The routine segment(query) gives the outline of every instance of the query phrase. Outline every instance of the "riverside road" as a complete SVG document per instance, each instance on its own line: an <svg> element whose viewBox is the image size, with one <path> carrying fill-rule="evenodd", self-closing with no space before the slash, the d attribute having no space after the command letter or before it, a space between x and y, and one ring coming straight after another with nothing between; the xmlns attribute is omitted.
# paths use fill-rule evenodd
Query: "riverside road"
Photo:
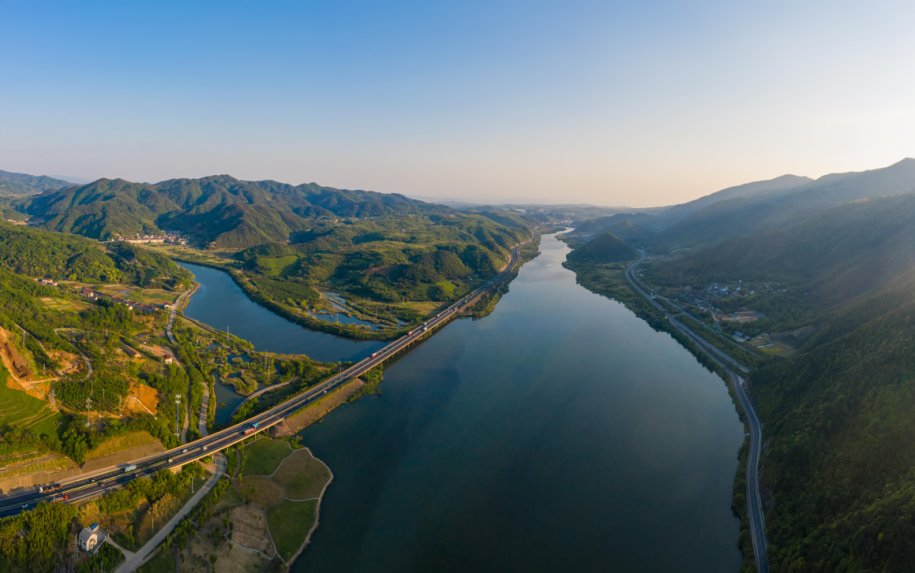
<svg viewBox="0 0 915 573"><path fill-rule="evenodd" d="M760 422L746 391L743 377L734 370L747 374L748 368L709 342L669 313L638 280L635 275L635 269L646 259L643 252L640 259L628 267L625 274L628 282L646 301L663 314L668 322L700 347L712 361L724 370L738 397L750 430L750 440L747 470L746 488L750 533L754 550L757 569L758 573L767 573L768 569L764 514L761 501L758 470L761 451L762 432Z"/></svg>

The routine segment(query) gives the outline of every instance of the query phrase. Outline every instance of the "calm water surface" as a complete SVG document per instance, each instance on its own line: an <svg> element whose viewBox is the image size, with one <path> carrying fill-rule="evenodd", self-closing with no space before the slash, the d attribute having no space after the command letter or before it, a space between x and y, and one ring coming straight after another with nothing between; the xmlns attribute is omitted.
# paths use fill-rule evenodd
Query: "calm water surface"
<svg viewBox="0 0 915 573"><path fill-rule="evenodd" d="M322 507L321 522L310 546L292 569L298 571L734 571L739 568L738 523L730 511L731 491L743 430L723 382L705 369L668 335L656 332L618 303L590 293L575 283L574 274L560 266L569 249L552 236L543 239L541 256L526 264L492 315L480 321L459 320L386 369L381 397L365 399L338 411L303 433L303 442L332 467L336 476ZM313 355L304 336L299 350Z"/></svg>
<svg viewBox="0 0 915 573"><path fill-rule="evenodd" d="M221 330L229 329L230 333L252 342L257 349L281 353L301 353L320 361L357 360L369 355L384 344L378 341L357 341L305 328L278 315L251 300L226 272L214 268L186 263L180 265L192 272L201 286L190 300L185 311L186 315Z"/></svg>

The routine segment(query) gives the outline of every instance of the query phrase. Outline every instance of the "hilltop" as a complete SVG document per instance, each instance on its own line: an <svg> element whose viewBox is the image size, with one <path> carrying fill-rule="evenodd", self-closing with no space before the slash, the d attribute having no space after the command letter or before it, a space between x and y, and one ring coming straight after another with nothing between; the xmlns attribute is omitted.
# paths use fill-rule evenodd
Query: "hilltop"
<svg viewBox="0 0 915 573"><path fill-rule="evenodd" d="M625 243L612 232L606 231L576 249L568 255L568 260L576 262L603 263L615 263L637 258L638 254L634 249Z"/></svg>

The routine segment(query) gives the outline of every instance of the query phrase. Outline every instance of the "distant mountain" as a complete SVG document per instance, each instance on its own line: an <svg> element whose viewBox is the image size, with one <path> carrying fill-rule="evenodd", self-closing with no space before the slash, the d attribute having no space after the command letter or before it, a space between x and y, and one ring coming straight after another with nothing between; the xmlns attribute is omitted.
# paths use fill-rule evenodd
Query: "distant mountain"
<svg viewBox="0 0 915 573"><path fill-rule="evenodd" d="M758 181L727 188L692 201L671 207L658 217L658 220L670 224L683 219L689 215L713 204L736 199L760 199L783 194L806 184L813 182L811 178L789 174L768 180Z"/></svg>
<svg viewBox="0 0 915 573"><path fill-rule="evenodd" d="M658 248L672 249L680 247L711 243L767 229L773 229L798 222L827 208L854 201L907 194L915 192L915 159L905 159L888 167L856 173L831 174L798 186L747 195L728 193L725 200L709 202L660 232L656 240Z"/></svg>
<svg viewBox="0 0 915 573"><path fill-rule="evenodd" d="M644 213L620 213L614 215L587 220L579 223L575 223L575 235L582 238L591 237L609 231L630 245L639 245L644 244L652 239L656 233L650 229L655 225L656 216Z"/></svg>
<svg viewBox="0 0 915 573"><path fill-rule="evenodd" d="M196 179L175 179L152 184L106 179L45 193L29 200L20 208L48 228L104 240L114 237L166 231L180 232L203 244L214 243L225 248L243 248L269 242L285 242L293 233L308 230L315 218L370 217L441 212L447 208L414 200L395 194L335 189L311 183L295 186L274 181L241 181L226 174Z"/></svg>
<svg viewBox="0 0 915 573"><path fill-rule="evenodd" d="M46 176L37 176L19 173L9 172L0 170L0 195L11 196L24 196L42 193L48 191L54 191L72 185L66 181Z"/></svg>
<svg viewBox="0 0 915 573"><path fill-rule="evenodd" d="M575 249L567 256L568 260L575 262L604 263L620 262L634 259L638 257L638 253L612 233L608 231L597 236L583 245Z"/></svg>

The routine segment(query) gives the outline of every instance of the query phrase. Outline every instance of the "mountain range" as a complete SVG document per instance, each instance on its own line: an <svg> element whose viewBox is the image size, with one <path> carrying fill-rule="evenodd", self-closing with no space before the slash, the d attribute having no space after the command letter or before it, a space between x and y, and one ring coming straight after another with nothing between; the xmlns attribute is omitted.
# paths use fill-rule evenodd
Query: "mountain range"
<svg viewBox="0 0 915 573"><path fill-rule="evenodd" d="M101 179L85 185L71 185L34 196L20 204L19 209L46 228L103 240L169 231L188 235L195 243L238 249L270 242L284 242L294 233L309 229L315 219L417 215L444 211L448 209L398 195L366 191L335 189L311 183L296 186L274 181L242 181L225 174L195 179L174 179L152 184L131 182L120 179Z"/></svg>
<svg viewBox="0 0 915 573"><path fill-rule="evenodd" d="M59 179L47 176L36 176L27 174L10 172L0 170L0 196L16 197L27 196L42 193L48 191L55 191L71 185L69 182Z"/></svg>

